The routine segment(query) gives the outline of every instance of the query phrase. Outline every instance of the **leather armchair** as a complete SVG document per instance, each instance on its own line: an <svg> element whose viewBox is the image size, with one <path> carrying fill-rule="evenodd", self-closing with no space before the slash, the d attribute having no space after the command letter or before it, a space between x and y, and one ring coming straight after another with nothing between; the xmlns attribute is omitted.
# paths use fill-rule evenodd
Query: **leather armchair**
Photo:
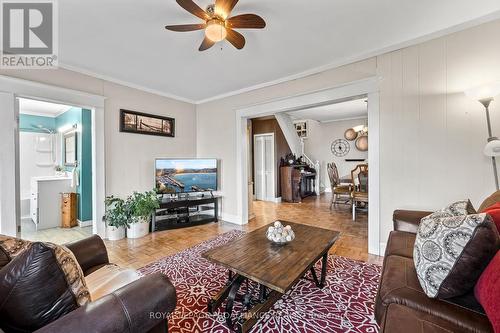
<svg viewBox="0 0 500 333"><path fill-rule="evenodd" d="M71 332L93 333L149 332L153 333L168 332L167 321L168 315L174 311L176 304L176 292L174 287L165 275L158 273L143 277L119 289L114 292L69 313L36 331L40 333ZM86 276L109 263L107 251L104 243L99 236L91 236L91 237L65 245L72 251Z"/></svg>

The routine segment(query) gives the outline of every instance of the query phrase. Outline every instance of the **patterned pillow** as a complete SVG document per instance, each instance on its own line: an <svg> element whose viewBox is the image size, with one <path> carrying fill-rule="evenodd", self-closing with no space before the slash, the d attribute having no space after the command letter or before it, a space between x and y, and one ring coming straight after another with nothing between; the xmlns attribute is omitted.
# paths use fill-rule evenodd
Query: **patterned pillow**
<svg viewBox="0 0 500 333"><path fill-rule="evenodd" d="M3 235L0 235L0 269L9 263L12 259L31 246L31 242L17 238Z"/></svg>
<svg viewBox="0 0 500 333"><path fill-rule="evenodd" d="M440 218L456 216L475 214L477 213L472 204L469 200L462 200L453 203L425 217L428 218Z"/></svg>
<svg viewBox="0 0 500 333"><path fill-rule="evenodd" d="M462 295L471 290L481 273L500 247L500 240L497 229L490 216L484 213L479 214L444 217L435 217L429 216L422 219L417 234L414 249L414 261L419 281L425 293L431 298L448 298Z"/></svg>

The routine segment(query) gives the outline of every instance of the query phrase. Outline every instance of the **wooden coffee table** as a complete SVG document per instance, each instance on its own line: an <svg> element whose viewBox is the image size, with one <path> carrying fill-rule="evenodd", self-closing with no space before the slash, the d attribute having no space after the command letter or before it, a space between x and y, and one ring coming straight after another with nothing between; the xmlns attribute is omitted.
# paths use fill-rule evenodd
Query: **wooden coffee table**
<svg viewBox="0 0 500 333"><path fill-rule="evenodd" d="M310 270L314 282L320 289L324 286L327 270L327 264L328 252L339 236L339 232L306 225L283 221L283 225L290 225L295 233L296 237L291 243L284 245L275 245L266 238L266 232L269 225L255 230L232 242L205 252L202 257L229 269L229 280L226 286L208 302L208 310L211 314L227 300L224 313L227 325L232 329L239 332L247 332L260 319L260 314L266 311L302 278ZM233 321L231 316L235 299L242 283L249 280L259 283L259 297L254 297L248 292L243 298L244 308L239 320ZM315 263L322 259L321 275L319 279L314 268Z"/></svg>

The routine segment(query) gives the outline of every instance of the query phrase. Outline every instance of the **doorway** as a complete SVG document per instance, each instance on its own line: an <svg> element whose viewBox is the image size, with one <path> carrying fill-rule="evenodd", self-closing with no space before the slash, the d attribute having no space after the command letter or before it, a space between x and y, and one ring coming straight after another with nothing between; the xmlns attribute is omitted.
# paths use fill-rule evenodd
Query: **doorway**
<svg viewBox="0 0 500 333"><path fill-rule="evenodd" d="M237 110L236 144L237 150L237 169L239 173L237 180L238 214L242 224L247 224L248 205L246 184L248 177L247 158L245 152L249 144L246 134L247 120L258 117L277 116L285 112L326 105L363 97L368 99L368 122L370 126L370 137L368 153L368 159L370 163L369 191L368 238L368 253L378 255L384 252L385 244L380 243L380 171L379 167L380 161L379 138L379 77L372 77L365 79L344 84L338 86L301 95L278 99ZM300 152L300 141L291 145L292 153ZM284 131L286 137L288 132L296 131L292 123Z"/></svg>
<svg viewBox="0 0 500 333"><path fill-rule="evenodd" d="M92 234L92 214L93 204L92 191L92 111L79 107L25 98L17 98L16 102L19 106L19 175L20 185L19 198L21 206L21 238L32 241L49 241L55 243L67 243L87 237Z"/></svg>
<svg viewBox="0 0 500 333"><path fill-rule="evenodd" d="M254 172L255 196L256 200L265 201L274 201L275 199L276 186L275 173L275 153L274 149L275 143L274 133L268 133L264 134L255 134L253 146L254 148Z"/></svg>
<svg viewBox="0 0 500 333"><path fill-rule="evenodd" d="M19 107L18 98L24 98L60 104L72 105L91 110L92 145L91 149L93 158L91 163L92 183L92 233L106 237L105 223L100 223L104 214L105 182L105 174L104 163L105 159L104 148L104 105L105 97L74 90L63 88L21 79L4 76L0 76L0 106L2 107L5 124L19 124ZM19 166L19 136L18 126L6 126L5 130L0 132L0 140L4 159L0 159L0 170L2 189L0 197L0 233L7 235L21 237L21 212Z"/></svg>

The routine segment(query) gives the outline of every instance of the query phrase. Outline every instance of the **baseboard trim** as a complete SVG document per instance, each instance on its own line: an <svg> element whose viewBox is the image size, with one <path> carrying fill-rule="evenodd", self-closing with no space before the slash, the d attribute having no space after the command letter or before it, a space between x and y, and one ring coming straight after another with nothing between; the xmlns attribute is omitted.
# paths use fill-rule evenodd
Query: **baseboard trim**
<svg viewBox="0 0 500 333"><path fill-rule="evenodd" d="M93 221L91 220L83 221L77 220L79 227L88 227L93 225Z"/></svg>
<svg viewBox="0 0 500 333"><path fill-rule="evenodd" d="M239 216L225 213L222 213L220 217L221 220L234 224L243 225L242 220Z"/></svg>

